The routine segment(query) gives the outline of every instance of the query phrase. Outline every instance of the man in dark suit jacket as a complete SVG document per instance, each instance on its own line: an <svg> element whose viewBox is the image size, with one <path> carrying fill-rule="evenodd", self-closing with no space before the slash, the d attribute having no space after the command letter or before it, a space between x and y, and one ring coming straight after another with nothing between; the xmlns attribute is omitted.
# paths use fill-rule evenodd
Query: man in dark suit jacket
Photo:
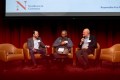
<svg viewBox="0 0 120 80"><path fill-rule="evenodd" d="M95 49L97 46L97 44L95 36L91 35L90 34L90 30L87 28L86 27L83 31L83 38L81 40L80 44L77 46L81 49L77 51L76 54L77 58L80 63L84 65L84 67L87 67L88 63L88 54L93 53Z"/></svg>
<svg viewBox="0 0 120 80"><path fill-rule="evenodd" d="M36 61L35 60L34 53L38 53L42 54L43 58L46 54L45 48L47 48L51 47L44 44L39 36L39 35L38 31L33 31L33 37L28 39L27 44L30 52L31 58L34 64L35 67L36 65Z"/></svg>

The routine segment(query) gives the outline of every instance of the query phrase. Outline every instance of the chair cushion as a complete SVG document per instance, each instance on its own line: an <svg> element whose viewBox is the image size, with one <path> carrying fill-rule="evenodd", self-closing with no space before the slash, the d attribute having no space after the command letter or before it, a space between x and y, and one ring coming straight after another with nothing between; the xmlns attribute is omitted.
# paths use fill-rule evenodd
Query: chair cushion
<svg viewBox="0 0 120 80"><path fill-rule="evenodd" d="M42 58L42 54L36 53L34 55L36 60L37 59ZM31 56L29 56L29 59L31 59Z"/></svg>

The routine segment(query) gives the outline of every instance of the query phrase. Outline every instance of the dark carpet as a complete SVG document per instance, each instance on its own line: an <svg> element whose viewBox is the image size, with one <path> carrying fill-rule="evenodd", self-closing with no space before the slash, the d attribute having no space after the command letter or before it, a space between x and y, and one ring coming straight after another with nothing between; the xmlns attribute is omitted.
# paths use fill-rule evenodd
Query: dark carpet
<svg viewBox="0 0 120 80"><path fill-rule="evenodd" d="M33 67L31 61L30 61L26 63L24 63L20 61L11 61L13 62L6 63L6 64L2 62L0 64L0 80L120 80L120 66L119 64L113 67L112 63L108 62L104 62L101 67L99 64L93 66L91 63L89 66L89 68L85 69L81 68L83 67L78 66L74 66L72 65L72 61L62 61L64 62L58 61L41 61L37 62L38 66L37 67Z"/></svg>

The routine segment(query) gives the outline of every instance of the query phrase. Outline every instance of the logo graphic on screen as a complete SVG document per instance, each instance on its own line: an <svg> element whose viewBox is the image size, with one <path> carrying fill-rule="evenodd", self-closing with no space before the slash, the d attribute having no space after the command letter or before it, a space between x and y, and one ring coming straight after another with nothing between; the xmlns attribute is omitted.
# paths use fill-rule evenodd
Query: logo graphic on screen
<svg viewBox="0 0 120 80"><path fill-rule="evenodd" d="M26 0L22 1L16 0L17 6L17 10L18 12L21 7L23 10L26 10L26 5L27 1Z"/></svg>

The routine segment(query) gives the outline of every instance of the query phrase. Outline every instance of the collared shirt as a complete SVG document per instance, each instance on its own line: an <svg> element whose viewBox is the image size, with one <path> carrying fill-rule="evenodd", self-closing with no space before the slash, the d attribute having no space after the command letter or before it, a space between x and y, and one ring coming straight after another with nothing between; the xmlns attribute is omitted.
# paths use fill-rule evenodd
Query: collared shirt
<svg viewBox="0 0 120 80"><path fill-rule="evenodd" d="M87 48L88 48L89 44L89 35L87 38L86 36L82 45L82 49Z"/></svg>
<svg viewBox="0 0 120 80"><path fill-rule="evenodd" d="M38 40L34 40L34 47L35 49L39 49L39 45Z"/></svg>

